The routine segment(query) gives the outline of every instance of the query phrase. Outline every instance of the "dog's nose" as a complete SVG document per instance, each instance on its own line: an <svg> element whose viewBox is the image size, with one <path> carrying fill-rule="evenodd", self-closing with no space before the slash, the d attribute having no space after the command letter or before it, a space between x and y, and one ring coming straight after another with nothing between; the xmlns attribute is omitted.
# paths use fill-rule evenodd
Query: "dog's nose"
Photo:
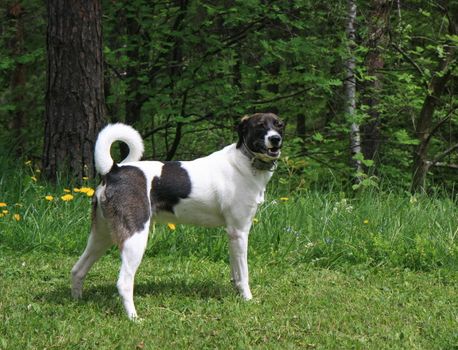
<svg viewBox="0 0 458 350"><path fill-rule="evenodd" d="M272 145L272 146L277 147L280 145L282 139L280 135L273 135L268 138L268 139Z"/></svg>

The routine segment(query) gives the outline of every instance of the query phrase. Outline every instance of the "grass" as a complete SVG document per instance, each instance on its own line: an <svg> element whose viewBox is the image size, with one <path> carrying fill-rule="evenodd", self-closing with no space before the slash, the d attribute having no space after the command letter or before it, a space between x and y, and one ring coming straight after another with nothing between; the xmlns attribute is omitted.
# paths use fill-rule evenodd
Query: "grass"
<svg viewBox="0 0 458 350"><path fill-rule="evenodd" d="M76 257L64 255L33 253L1 260L2 287L0 347L6 349L32 349L45 348L126 349L145 348L162 349L177 348L278 349L297 348L328 349L332 348L381 349L451 349L458 346L456 276L446 274L442 271L420 272L383 268L372 269L356 266L340 270L318 268L305 264L290 266L286 264L263 264L260 260L251 264L252 284L255 300L247 303L239 299L232 290L228 278L229 271L227 264L206 259L167 257L145 257L137 278L136 291L137 308L144 321L138 324L126 320L116 292L115 283L119 259L108 254L95 267L87 281L86 292L83 301L75 302L70 297L68 273Z"/></svg>
<svg viewBox="0 0 458 350"><path fill-rule="evenodd" d="M40 176L28 165L13 171L5 167L0 178L0 203L7 203L0 210L0 315L0 349L83 348L91 349L246 348L273 349L303 348L318 349L346 348L369 349L458 349L458 281L457 204L449 198L413 196L402 193L365 192L351 199L343 193L315 191L291 194L271 192L257 214L250 238L250 271L254 301L247 303L238 298L230 285L226 238L223 229L203 229L177 225L176 230L158 225L151 236L146 254L136 278L136 304L142 323L132 323L125 317L115 286L119 265L118 253L114 248L96 264L88 276L83 301L77 302L70 298L69 271L84 248L90 223L90 197L65 183L52 187L34 180ZM68 201L61 200L66 186L74 197ZM89 180L84 186L94 186ZM52 194L52 201L44 198Z"/></svg>

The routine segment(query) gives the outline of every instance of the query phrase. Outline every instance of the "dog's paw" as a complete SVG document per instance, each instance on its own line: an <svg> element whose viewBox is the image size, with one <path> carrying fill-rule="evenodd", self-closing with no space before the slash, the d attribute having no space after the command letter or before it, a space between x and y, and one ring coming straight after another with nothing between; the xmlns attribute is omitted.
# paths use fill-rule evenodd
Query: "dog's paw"
<svg viewBox="0 0 458 350"><path fill-rule="evenodd" d="M71 293L73 299L77 300L82 299L82 289L76 288L72 288Z"/></svg>
<svg viewBox="0 0 458 350"><path fill-rule="evenodd" d="M241 297L242 297L244 301L249 301L253 299L253 297L250 291L243 291L245 292L241 292Z"/></svg>
<svg viewBox="0 0 458 350"><path fill-rule="evenodd" d="M129 318L132 322L140 324L141 323L145 320L144 319L139 317L137 317L139 316L135 313L128 315Z"/></svg>
<svg viewBox="0 0 458 350"><path fill-rule="evenodd" d="M140 324L144 322L144 319L137 316L138 317L132 318L131 317L131 321L137 324Z"/></svg>

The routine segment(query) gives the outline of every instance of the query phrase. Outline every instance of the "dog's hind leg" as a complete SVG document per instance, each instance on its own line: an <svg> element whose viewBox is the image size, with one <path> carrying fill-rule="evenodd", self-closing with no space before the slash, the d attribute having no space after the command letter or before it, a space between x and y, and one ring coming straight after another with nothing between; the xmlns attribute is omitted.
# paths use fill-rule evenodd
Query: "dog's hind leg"
<svg viewBox="0 0 458 350"><path fill-rule="evenodd" d="M229 247L231 271L234 285L245 300L251 300L252 296L249 285L248 266L247 260L248 240L248 231L243 231L232 227L228 227L227 231L229 239Z"/></svg>
<svg viewBox="0 0 458 350"><path fill-rule="evenodd" d="M112 244L111 236L107 232L96 225L93 225L85 250L77 262L72 269L71 273L72 279L72 296L77 299L82 297L82 290L84 279L92 266L106 251Z"/></svg>
<svg viewBox="0 0 458 350"><path fill-rule="evenodd" d="M119 277L117 284L118 291L122 299L124 307L129 318L134 320L137 316L133 298L134 282L135 275L141 261L146 248L149 230L149 220L142 231L135 233L123 242L121 249L121 258L122 262Z"/></svg>

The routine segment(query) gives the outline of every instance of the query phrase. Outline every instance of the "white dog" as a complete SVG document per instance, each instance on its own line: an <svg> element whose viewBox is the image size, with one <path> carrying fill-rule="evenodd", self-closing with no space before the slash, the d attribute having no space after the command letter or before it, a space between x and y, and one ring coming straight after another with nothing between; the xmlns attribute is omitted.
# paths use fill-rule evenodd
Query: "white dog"
<svg viewBox="0 0 458 350"><path fill-rule="evenodd" d="M151 221L190 224L210 227L225 226L229 239L231 272L233 283L244 299L249 300L252 296L249 285L247 259L248 234L258 205L263 202L265 189L280 155L284 124L274 113L259 113L243 118L238 126L239 141L208 156L191 161L178 162L140 161L143 153L143 142L139 133L129 126L122 124L108 125L99 133L95 148L95 166L103 180L96 190L93 203L92 226L86 249L72 270L72 297L81 298L84 278L91 267L113 243L119 245L122 262L117 287L128 316L132 319L137 317L133 299L134 277L145 250ZM126 142L130 150L126 159L119 164L115 163L110 154L111 144L116 141Z"/></svg>

